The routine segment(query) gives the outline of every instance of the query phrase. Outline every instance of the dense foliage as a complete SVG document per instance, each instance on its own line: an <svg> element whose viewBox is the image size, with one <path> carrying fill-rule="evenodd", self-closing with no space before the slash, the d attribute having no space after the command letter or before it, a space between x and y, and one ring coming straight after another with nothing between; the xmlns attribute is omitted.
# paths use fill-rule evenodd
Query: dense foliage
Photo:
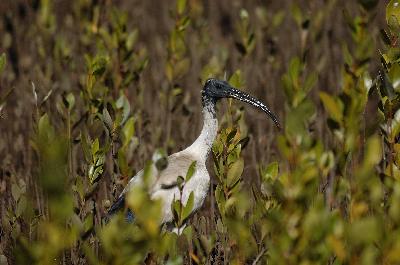
<svg viewBox="0 0 400 265"><path fill-rule="evenodd" d="M343 1L207 1L193 0L161 1L116 1L98 0L56 1L45 0L19 1L6 0L0 3L0 204L0 264L247 264L400 264L400 3L396 0L387 2L375 0ZM178 199L172 206L176 224L189 223L180 235L159 229L161 203L150 199L145 187L135 189L128 196L127 203L137 216L135 225L128 224L122 215L114 217L106 226L102 218L128 181L139 169L161 164L166 155L182 149L195 139L201 128L200 88L208 77L226 78L232 85L267 101L284 125L280 131L262 114L229 99L219 104L220 131L213 147L208 168L213 178L208 197L202 209L193 216L189 216L192 204L182 205ZM179 186L190 178L195 168L194 163Z"/></svg>

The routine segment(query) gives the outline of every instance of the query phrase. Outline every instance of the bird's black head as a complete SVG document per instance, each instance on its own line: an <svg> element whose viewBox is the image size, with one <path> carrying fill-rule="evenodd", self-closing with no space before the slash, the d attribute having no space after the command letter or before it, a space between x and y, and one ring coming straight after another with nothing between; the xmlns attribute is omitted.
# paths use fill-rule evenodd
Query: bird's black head
<svg viewBox="0 0 400 265"><path fill-rule="evenodd" d="M230 86L228 82L211 78L206 81L202 91L202 95L203 105L207 102L211 102L216 103L219 99L224 98L233 98L245 102L258 108L265 112L274 122L279 129L280 127L279 121L273 113L272 113L264 103L248 94Z"/></svg>
<svg viewBox="0 0 400 265"><path fill-rule="evenodd" d="M203 96L204 96L218 100L222 98L227 98L228 96L229 90L231 87L228 82L211 78L206 80L203 90Z"/></svg>

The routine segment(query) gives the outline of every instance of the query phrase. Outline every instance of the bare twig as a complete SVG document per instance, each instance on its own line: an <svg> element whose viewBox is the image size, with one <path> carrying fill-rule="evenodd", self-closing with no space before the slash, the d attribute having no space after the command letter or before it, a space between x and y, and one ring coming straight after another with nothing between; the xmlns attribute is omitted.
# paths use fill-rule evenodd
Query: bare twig
<svg viewBox="0 0 400 265"><path fill-rule="evenodd" d="M253 262L252 265L256 265L260 260L267 250L267 248L265 247L263 247Z"/></svg>

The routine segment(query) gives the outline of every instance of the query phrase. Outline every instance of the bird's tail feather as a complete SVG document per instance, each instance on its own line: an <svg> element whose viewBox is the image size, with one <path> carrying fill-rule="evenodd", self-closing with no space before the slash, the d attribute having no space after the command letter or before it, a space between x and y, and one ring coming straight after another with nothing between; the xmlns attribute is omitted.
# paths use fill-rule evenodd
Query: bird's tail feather
<svg viewBox="0 0 400 265"><path fill-rule="evenodd" d="M108 223L111 217L117 213L118 212L125 209L126 208L125 197L124 195L121 195L114 203L110 208L105 218L106 223ZM126 215L125 217L127 222L131 223L134 222L135 216L133 212L129 209L127 209Z"/></svg>
<svg viewBox="0 0 400 265"><path fill-rule="evenodd" d="M125 196L123 195L118 198L110 208L107 213L105 217L103 219L103 224L108 224L113 215L126 208L125 200ZM125 218L128 223L133 223L135 219L135 216L133 212L129 209L128 208L126 214ZM93 226L92 228L82 234L81 235L81 240L86 240L90 235L95 234L95 230Z"/></svg>
<svg viewBox="0 0 400 265"><path fill-rule="evenodd" d="M106 221L108 222L110 218L122 209L126 208L125 207L125 196L123 195L119 197L110 208L107 213L106 217Z"/></svg>

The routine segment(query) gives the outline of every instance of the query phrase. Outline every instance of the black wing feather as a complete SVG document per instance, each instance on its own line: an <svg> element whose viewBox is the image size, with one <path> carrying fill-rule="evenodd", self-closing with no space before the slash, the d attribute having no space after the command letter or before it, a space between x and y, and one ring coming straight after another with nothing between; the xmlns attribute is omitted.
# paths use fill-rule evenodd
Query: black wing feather
<svg viewBox="0 0 400 265"><path fill-rule="evenodd" d="M108 222L110 218L118 212L125 209L126 208L125 197L124 195L121 195L114 203L110 208L107 214L106 221ZM133 213L130 209L128 209L126 214L126 218L127 222L131 223L134 222L135 217Z"/></svg>

